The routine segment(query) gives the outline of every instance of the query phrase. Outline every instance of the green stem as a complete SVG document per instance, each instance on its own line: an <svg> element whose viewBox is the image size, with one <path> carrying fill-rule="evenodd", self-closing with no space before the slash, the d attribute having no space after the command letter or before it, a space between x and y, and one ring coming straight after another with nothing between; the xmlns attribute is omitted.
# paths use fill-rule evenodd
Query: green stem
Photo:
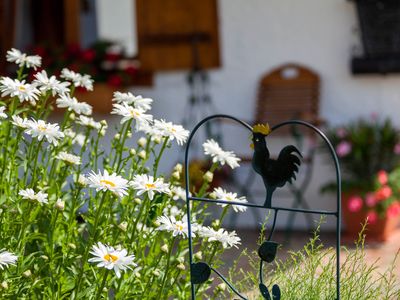
<svg viewBox="0 0 400 300"><path fill-rule="evenodd" d="M159 164L160 160L165 149L168 143L169 139L169 137L165 137L164 140L163 144L159 153L155 161L153 168L154 178L156 178Z"/></svg>
<svg viewBox="0 0 400 300"><path fill-rule="evenodd" d="M104 272L103 277L101 284L98 289L96 296L94 299L99 300L97 299L102 299L100 298L106 282L108 275L110 270L108 269L107 268Z"/></svg>
<svg viewBox="0 0 400 300"><path fill-rule="evenodd" d="M77 279L78 280L75 291L76 289L75 298L77 294L78 295L83 275L85 265L86 265L87 260L89 252L90 249L97 237L97 227L99 219L100 213L104 204L107 193L108 192L103 192L103 195L100 201L99 206L96 212L94 225L93 227L93 231L89 240L88 247L86 247L83 257L82 265L80 271L79 275Z"/></svg>
<svg viewBox="0 0 400 300"><path fill-rule="evenodd" d="M171 240L170 248L168 252L167 261L167 263L162 281L161 287L157 296L156 299L161 299L162 292L163 292L168 275L170 264L170 259L172 252L175 240L176 240L176 237L173 237L172 242Z"/></svg>

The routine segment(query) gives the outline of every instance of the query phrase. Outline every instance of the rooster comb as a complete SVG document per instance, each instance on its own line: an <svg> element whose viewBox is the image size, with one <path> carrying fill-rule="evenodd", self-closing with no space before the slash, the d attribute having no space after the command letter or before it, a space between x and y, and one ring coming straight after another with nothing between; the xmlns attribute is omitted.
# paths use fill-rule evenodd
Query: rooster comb
<svg viewBox="0 0 400 300"><path fill-rule="evenodd" d="M253 133L260 133L264 135L268 135L271 131L270 127L268 123L264 124L258 124L254 125L253 129Z"/></svg>

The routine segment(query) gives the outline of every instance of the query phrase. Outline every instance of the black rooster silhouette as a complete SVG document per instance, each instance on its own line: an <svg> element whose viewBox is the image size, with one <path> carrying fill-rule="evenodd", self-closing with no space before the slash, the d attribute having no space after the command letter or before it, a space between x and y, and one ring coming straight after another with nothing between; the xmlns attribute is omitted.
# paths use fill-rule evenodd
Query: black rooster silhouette
<svg viewBox="0 0 400 300"><path fill-rule="evenodd" d="M281 150L277 159L271 159L265 138L271 131L268 124L264 125L258 124L253 127L253 140L254 152L252 160L252 167L262 177L267 193L264 206L270 208L271 204L272 195L277 187L283 187L287 182L292 183L292 179L296 180L296 174L301 163L299 157L303 158L300 152L294 145L288 145Z"/></svg>

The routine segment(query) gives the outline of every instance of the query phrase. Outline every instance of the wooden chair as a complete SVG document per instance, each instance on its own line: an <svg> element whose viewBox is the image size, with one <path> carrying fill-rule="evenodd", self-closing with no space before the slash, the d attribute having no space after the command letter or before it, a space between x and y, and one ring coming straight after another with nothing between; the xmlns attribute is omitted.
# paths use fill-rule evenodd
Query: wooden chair
<svg viewBox="0 0 400 300"><path fill-rule="evenodd" d="M296 119L304 120L316 125L319 125L321 122L318 116L319 104L320 80L318 75L311 70L303 66L296 64L291 63L282 65L263 76L260 81L258 91L255 113L255 123L264 123L268 122L272 126L287 120ZM289 133L289 130L283 130L282 134Z"/></svg>

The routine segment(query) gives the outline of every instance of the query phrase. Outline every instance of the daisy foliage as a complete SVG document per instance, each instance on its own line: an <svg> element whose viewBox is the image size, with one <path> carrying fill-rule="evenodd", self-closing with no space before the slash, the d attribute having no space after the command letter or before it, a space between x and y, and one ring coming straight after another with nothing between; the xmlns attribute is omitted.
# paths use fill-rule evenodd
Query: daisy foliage
<svg viewBox="0 0 400 300"><path fill-rule="evenodd" d="M26 54L14 48L7 53L7 60L17 71L14 77L0 77L0 210L1 222L0 239L1 299L101 299L109 297L116 299L190 299L190 281L187 249L188 245L189 226L186 214L186 191L183 184L183 166L179 163L170 171L163 171L161 167L171 163L172 142L183 149L190 133L183 126L152 116L151 109L155 100L126 91L114 91L112 111L102 120L92 114L97 109L77 98L76 88L90 90L97 88L90 76L65 68L52 75L42 68L40 56ZM235 232L229 232L221 227L228 206L192 202L192 240L194 248L201 253L197 257L218 259L225 249L238 247L240 240ZM239 160L232 152L222 150L215 141L210 140L203 147L218 166L226 164L235 169ZM195 197L210 197L209 180L204 180L199 186L188 194ZM215 188L216 197L245 203L245 198ZM197 295L202 295L212 287L211 280L198 287ZM207 171L208 178L212 177L216 167ZM111 59L113 49L105 49ZM108 133L108 120L114 124ZM243 211L241 207L233 206L234 211Z"/></svg>

